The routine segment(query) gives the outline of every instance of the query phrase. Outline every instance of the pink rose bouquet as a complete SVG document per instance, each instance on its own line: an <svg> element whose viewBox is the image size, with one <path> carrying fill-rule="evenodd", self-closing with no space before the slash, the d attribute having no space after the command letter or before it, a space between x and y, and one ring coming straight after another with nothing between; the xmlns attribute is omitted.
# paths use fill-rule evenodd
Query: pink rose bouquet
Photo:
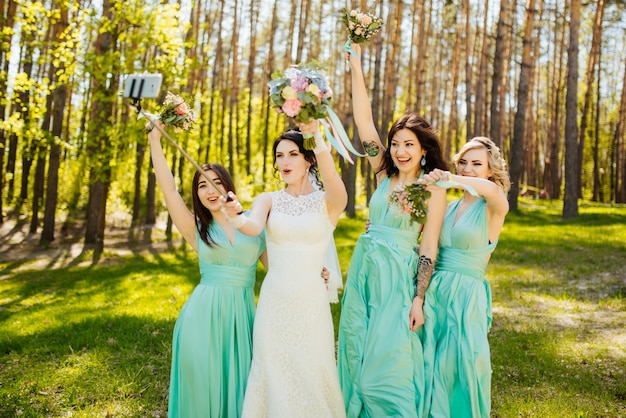
<svg viewBox="0 0 626 418"><path fill-rule="evenodd" d="M156 118L162 122L166 126L172 126L175 132L188 131L195 122L195 113L181 97L168 91L163 104L163 108ZM148 132L154 127L149 124L145 131Z"/></svg>
<svg viewBox="0 0 626 418"><path fill-rule="evenodd" d="M383 23L382 19L370 13L366 13L353 9L348 11L346 8L342 9L342 14L341 18L349 33L349 40L355 43L362 43L367 41L382 28Z"/></svg>

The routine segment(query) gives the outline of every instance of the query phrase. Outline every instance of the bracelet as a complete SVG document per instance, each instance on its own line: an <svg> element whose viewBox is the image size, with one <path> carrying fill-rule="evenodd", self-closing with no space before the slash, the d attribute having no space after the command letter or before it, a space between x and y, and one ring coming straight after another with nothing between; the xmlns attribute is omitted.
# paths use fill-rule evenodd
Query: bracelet
<svg viewBox="0 0 626 418"><path fill-rule="evenodd" d="M318 154L325 151L329 150L329 148L321 137L316 136L315 139L315 147L313 150L314 154Z"/></svg>
<svg viewBox="0 0 626 418"><path fill-rule="evenodd" d="M226 219L231 225L237 229L239 229L244 226L247 222L248 221L248 217L244 214L240 214L235 217L232 217L226 216Z"/></svg>

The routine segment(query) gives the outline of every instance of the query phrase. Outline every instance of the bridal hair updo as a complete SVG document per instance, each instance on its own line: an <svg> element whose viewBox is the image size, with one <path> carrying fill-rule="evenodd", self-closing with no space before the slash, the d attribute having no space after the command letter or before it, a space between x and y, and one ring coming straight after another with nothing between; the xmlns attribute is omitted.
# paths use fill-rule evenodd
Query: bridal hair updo
<svg viewBox="0 0 626 418"><path fill-rule="evenodd" d="M312 150L305 149L304 144L304 137L298 128L288 130L283 133L274 141L273 148L273 158L274 174L275 178L280 178L276 164L276 151L278 144L284 140L288 140L294 143L298 146L299 152L303 154L305 160L311 164L309 170L310 177L314 177L315 182L311 181L313 185L320 189L322 188L322 183L320 179L315 154Z"/></svg>

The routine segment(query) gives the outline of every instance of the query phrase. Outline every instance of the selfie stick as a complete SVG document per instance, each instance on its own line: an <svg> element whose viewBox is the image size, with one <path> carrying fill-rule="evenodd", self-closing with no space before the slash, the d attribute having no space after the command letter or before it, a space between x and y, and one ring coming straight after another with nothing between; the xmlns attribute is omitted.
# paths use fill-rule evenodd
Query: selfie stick
<svg viewBox="0 0 626 418"><path fill-rule="evenodd" d="M172 139L170 135L161 127L154 115L146 113L141 109L140 101L144 80L141 79L136 97L130 97L132 100L132 105L136 108L137 112L149 120L152 127L158 129L164 137L166 137L175 148L179 150L184 157L192 164L201 175L205 177L220 194L225 197L227 201L232 201L232 198L222 191L222 188L217 185L202 168L176 141ZM131 82L131 87L130 91L133 92L135 82L134 78Z"/></svg>

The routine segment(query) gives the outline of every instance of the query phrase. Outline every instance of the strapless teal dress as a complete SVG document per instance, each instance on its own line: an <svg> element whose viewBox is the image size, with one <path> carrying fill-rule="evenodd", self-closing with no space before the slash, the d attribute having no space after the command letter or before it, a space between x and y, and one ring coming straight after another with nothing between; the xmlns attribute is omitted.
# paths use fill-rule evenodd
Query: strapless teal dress
<svg viewBox="0 0 626 418"><path fill-rule="evenodd" d="M414 288L412 281L417 268L418 256L416 248L420 225L410 222L409 216L388 204L390 178L380 183L370 201L370 227L368 232L361 235L357 242L350 264L342 302L338 347L338 363L340 380L348 417L416 417L423 406L423 386L424 378L422 348L417 332L411 332L409 326L409 313L412 303Z"/></svg>
<svg viewBox="0 0 626 418"><path fill-rule="evenodd" d="M459 219L455 221L460 200L453 202L448 206L439 241L439 252L430 285L427 291L424 306L425 324L420 333L423 342L426 374L425 405L425 416L436 417L490 417L490 398L491 373L490 352L487 335L491 322L491 290L485 274L489 257L496 247L496 243L489 243L485 200L480 198L469 206Z"/></svg>
<svg viewBox="0 0 626 418"><path fill-rule="evenodd" d="M175 325L173 337L168 417L194 418L205 417L240 417L251 362L253 321L255 312L255 294L254 289L256 269L259 257L265 248L264 236L250 237L237 232L235 242L231 245L226 235L219 225L212 223L211 234L218 246L208 247L196 232L201 279L182 309Z"/></svg>

